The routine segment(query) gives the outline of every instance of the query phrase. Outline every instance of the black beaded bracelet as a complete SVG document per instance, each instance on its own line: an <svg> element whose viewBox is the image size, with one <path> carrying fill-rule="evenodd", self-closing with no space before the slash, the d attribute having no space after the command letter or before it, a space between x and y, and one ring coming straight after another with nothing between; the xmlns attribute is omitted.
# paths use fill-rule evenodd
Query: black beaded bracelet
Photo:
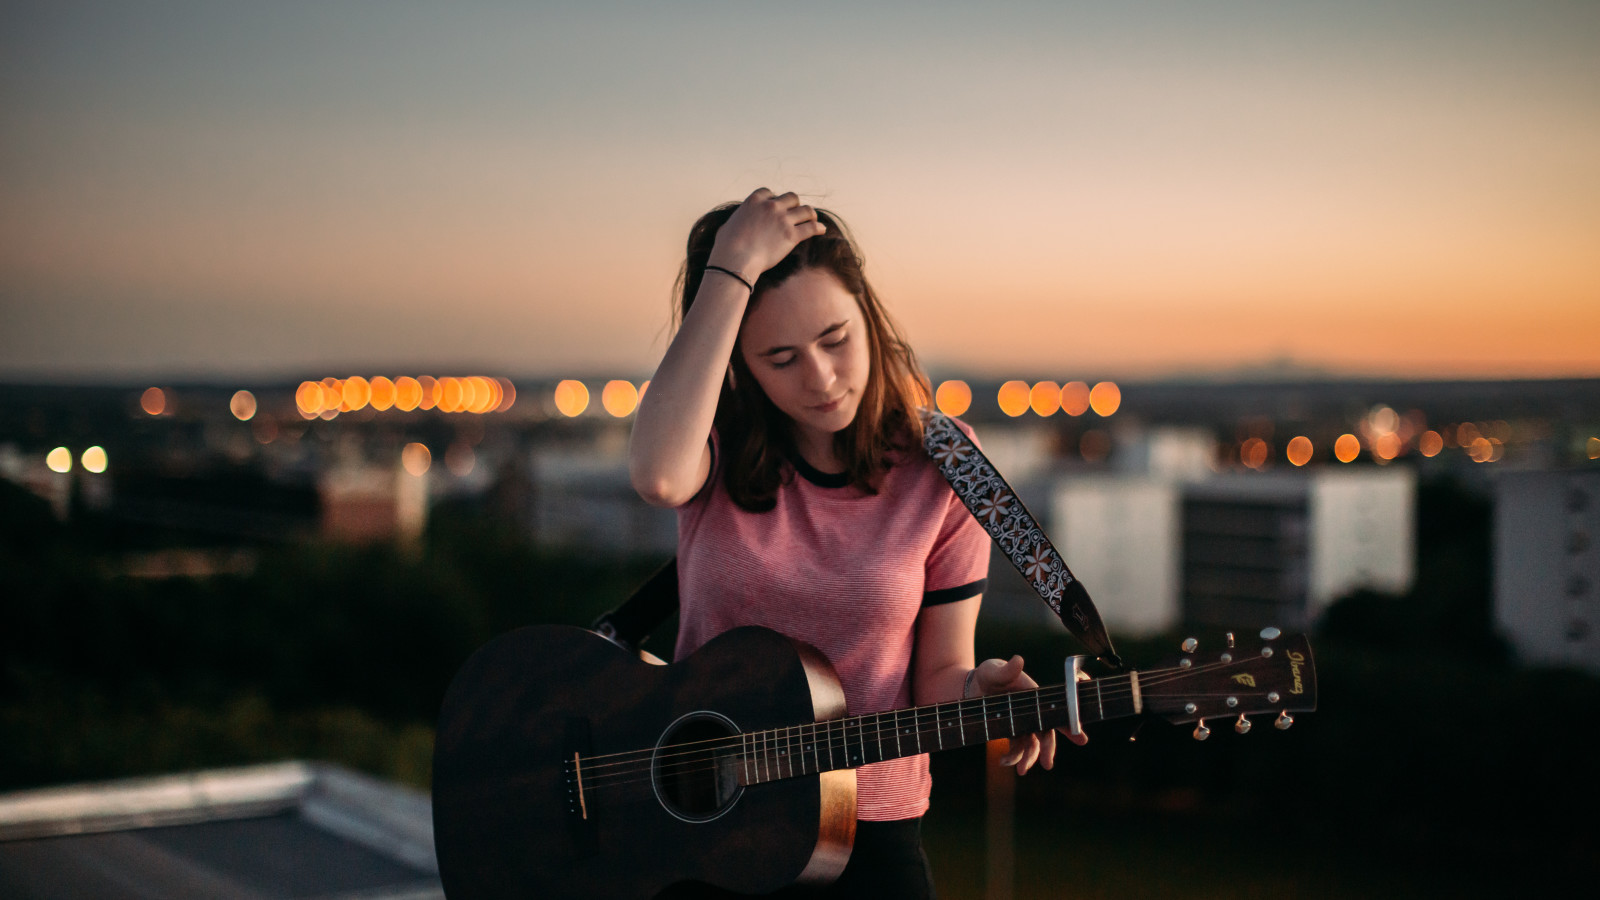
<svg viewBox="0 0 1600 900"><path fill-rule="evenodd" d="M740 274L731 270L719 266L707 265L703 269L710 271L716 271L727 275L733 278L745 286L753 296L754 288L752 283L748 281Z"/></svg>

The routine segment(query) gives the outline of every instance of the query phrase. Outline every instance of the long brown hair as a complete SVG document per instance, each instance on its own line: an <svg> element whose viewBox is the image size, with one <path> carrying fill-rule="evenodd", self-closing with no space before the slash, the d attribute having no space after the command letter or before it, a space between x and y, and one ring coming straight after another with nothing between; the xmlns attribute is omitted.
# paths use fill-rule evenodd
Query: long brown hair
<svg viewBox="0 0 1600 900"><path fill-rule="evenodd" d="M802 271L814 269L830 272L855 298L865 323L871 362L866 386L852 424L834 435L835 453L844 461L849 482L866 493L875 494L880 478L894 463L896 455L920 444L921 424L919 409L931 399L931 384L863 274L864 262L841 219L820 208L816 213L826 233L802 241L783 260L759 277L745 312L746 318L765 293ZM790 460L796 453L789 419L767 397L748 368L737 345L731 357L732 377L724 380L714 421L721 453L724 484L736 505L760 513L773 508L778 485L795 476ZM689 235L685 262L678 279L679 302L675 306L674 325L680 324L695 300L718 230L739 206L735 202L715 208L696 221Z"/></svg>

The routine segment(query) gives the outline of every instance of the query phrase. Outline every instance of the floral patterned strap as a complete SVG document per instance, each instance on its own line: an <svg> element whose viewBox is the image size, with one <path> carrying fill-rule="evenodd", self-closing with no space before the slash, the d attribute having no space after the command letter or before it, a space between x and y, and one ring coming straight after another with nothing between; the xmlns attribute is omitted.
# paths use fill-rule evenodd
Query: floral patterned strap
<svg viewBox="0 0 1600 900"><path fill-rule="evenodd" d="M1115 669L1122 667L1102 620L1084 586L1074 577L1031 513L972 440L948 417L931 409L924 414L924 446L965 506L969 509L1024 578L1069 629L1098 659Z"/></svg>

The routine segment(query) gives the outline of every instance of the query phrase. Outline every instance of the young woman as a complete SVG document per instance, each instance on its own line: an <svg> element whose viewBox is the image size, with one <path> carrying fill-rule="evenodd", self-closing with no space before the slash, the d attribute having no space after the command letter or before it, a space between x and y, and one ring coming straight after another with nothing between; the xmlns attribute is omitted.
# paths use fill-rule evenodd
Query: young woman
<svg viewBox="0 0 1600 900"><path fill-rule="evenodd" d="M678 509L681 614L677 655L681 658L725 630L747 624L765 625L818 648L836 668L852 715L1032 687L1020 657L974 664L973 641L991 542L922 450L918 407L930 396L927 382L863 275L860 254L836 217L762 187L739 203L713 209L692 227L681 279L680 325L639 409L631 444L631 481L646 502ZM914 756L858 769L858 837L848 867L830 890L837 896L931 896L932 884L919 833L930 785L926 756ZM1036 762L1053 765L1054 735L1017 740L1003 762L1025 772Z"/></svg>

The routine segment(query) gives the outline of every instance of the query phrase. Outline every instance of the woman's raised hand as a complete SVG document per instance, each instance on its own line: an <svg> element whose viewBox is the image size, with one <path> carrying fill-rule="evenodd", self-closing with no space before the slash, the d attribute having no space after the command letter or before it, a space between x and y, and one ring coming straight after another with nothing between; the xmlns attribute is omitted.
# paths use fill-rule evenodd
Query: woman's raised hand
<svg viewBox="0 0 1600 900"><path fill-rule="evenodd" d="M777 195L763 187L752 192L718 231L708 264L739 272L751 285L766 271L778 263L802 240L823 234L825 230L812 207L801 203L799 197L793 192Z"/></svg>
<svg viewBox="0 0 1600 900"><path fill-rule="evenodd" d="M1024 659L1015 655L1008 660L988 659L979 664L974 671L975 687L980 695L990 695L1035 688L1038 684L1024 672ZM1001 765L1015 765L1019 775L1024 774L1038 761L1046 770L1053 768L1056 743L1054 730L1039 734L1031 734L1010 740L1010 749L1000 760ZM1080 745L1087 742L1087 735L1072 736L1063 731L1070 741Z"/></svg>

